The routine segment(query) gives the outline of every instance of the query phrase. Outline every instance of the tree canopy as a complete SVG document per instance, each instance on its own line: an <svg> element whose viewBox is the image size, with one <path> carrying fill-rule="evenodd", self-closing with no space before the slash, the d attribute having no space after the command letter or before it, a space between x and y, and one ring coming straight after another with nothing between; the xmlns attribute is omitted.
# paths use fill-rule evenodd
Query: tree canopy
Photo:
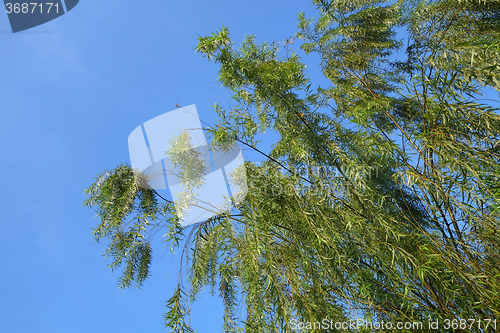
<svg viewBox="0 0 500 333"><path fill-rule="evenodd" d="M500 90L500 1L432 1L314 0L319 16L316 20L300 13L297 35L283 42L259 44L249 35L238 49L234 46L227 27L200 39L196 51L220 66L219 82L233 92L235 107L214 106L220 122L209 129L214 146L238 143L259 151L259 134L274 130L279 138L262 164L246 161L249 195L233 210L186 229L180 227L173 203L160 197L154 190L137 187L131 167L125 164L101 174L88 190L86 205L97 209L101 222L94 232L96 239L110 238L107 254L113 258L112 267L124 266L121 287L144 283L152 257L150 241L160 228L168 228L166 236L177 247L185 237L188 258L187 283L180 283L168 303L165 324L175 332L189 332L185 302L192 302L205 286L220 295L225 307L224 332L293 332L293 322L347 321L355 317L377 322L397 322L445 320L496 319L500 327L500 186L498 181L500 156L500 119L498 105L484 97L486 89ZM322 73L330 85L320 88L308 74L306 66L310 52L320 56ZM299 44L305 55L293 50ZM245 311L237 310L241 301ZM325 331L315 327L308 331Z"/></svg>

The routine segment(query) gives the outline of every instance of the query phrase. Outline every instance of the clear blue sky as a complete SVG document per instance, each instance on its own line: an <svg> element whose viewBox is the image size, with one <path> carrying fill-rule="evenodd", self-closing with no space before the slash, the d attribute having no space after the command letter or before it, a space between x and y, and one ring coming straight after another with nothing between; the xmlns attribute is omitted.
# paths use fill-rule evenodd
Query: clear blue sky
<svg viewBox="0 0 500 333"><path fill-rule="evenodd" d="M0 333L163 332L162 317L165 302L170 296L176 283L179 255L164 254L165 248L159 241L156 245L152 276L141 290L134 288L123 290L117 288L118 271L112 272L103 257L105 243L94 243L90 230L98 224L93 211L82 206L84 191L99 172L129 161L127 139L130 132L143 122L173 109L177 102L182 105L196 104L200 117L212 124L216 121L210 106L219 101L225 106L229 105L228 92L216 83L218 67L194 52L197 36L210 34L225 24L238 44L245 34L256 34L259 41L280 41L294 34L299 10L315 16L315 10L308 1L275 0L271 1L178 1L82 0L72 11L53 21L23 33L11 34L6 14L0 14L0 165L0 222L2 238L0 245ZM196 332L219 332L222 322L222 300L205 296L192 308L192 324Z"/></svg>
<svg viewBox="0 0 500 333"><path fill-rule="evenodd" d="M175 108L175 104L185 105L196 104L200 117L212 125L217 121L210 106L217 102L224 106L231 105L228 92L216 82L218 67L194 52L197 36L210 34L224 25L228 26L237 45L245 34L255 34L259 41L280 41L295 34L299 10L316 16L315 8L307 1L279 0L236 1L106 0L82 0L72 11L53 21L23 33L11 34L6 14L0 16L0 176L0 231L3 237L0 243L0 333L164 332L162 323L165 301L171 296L177 281L179 254L171 255L160 241L156 242L151 276L140 290L136 288L121 290L116 287L120 271L111 272L102 256L107 243L95 244L90 231L99 224L93 211L82 206L85 197L83 191L98 173L129 161L127 142L130 132L145 121ZM206 294L192 308L192 325L196 332L219 332L222 324L222 301Z"/></svg>

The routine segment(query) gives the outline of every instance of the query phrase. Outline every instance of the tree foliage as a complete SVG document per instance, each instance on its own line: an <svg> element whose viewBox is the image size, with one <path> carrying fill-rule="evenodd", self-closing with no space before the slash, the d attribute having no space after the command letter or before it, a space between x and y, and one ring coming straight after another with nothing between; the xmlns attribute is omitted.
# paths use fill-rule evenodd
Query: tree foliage
<svg viewBox="0 0 500 333"><path fill-rule="evenodd" d="M331 84L314 89L304 61L293 48L294 41L258 44L251 35L236 50L225 27L210 36L200 37L197 51L220 66L219 82L232 91L236 105L229 110L215 104L220 123L210 130L214 144L228 145L238 142L258 151L258 134L274 130L279 138L263 164L246 162L249 190L247 197L231 214L218 215L192 228L186 241L188 284L180 284L170 302L165 324L177 332L187 331L185 302L190 302L207 286L219 294L225 305L224 332L291 332L293 318L301 322L320 322L325 318L337 323L356 317L376 321L406 322L452 319L500 319L500 187L498 183L500 148L500 119L497 107L483 96L485 89L500 89L500 1L435 1L313 0L321 15L316 20L300 14L297 39L302 40L301 50L320 56L322 72ZM101 223L95 231L96 238L111 238L108 254L114 257L112 268L125 262L121 286L127 287L134 279L140 284L145 280L152 253L147 241L161 227L170 228L167 234L176 246L183 235L172 205L152 191L137 188L130 167L123 166L102 175L87 191L87 205L97 207ZM244 311L239 311L239 302L244 303Z"/></svg>

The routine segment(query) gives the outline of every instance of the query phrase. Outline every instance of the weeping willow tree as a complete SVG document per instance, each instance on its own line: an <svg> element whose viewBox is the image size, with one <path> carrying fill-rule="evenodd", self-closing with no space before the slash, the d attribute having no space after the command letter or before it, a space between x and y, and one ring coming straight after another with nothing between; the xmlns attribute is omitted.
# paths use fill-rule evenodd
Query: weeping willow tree
<svg viewBox="0 0 500 333"><path fill-rule="evenodd" d="M109 238L111 242L107 254L113 257L112 267L124 266L121 287L144 283L152 257L150 239L162 228L167 228L166 236L177 247L184 238L188 260L185 282L180 282L168 304L165 322L174 332L190 332L187 307L205 287L220 295L225 306L223 331L244 332L334 331L336 327L311 325L305 323L344 322L357 317L373 322L447 321L452 327L440 326L440 330L494 331L496 326L478 326L478 320L495 320L500 328L500 188L498 180L500 151L500 119L495 103L484 96L486 90L500 91L500 1L410 1L390 2L367 0L342 1L314 0L320 14L317 20L300 15L298 39L305 54L315 53L320 56L322 73L331 84L319 88L307 75L304 57L293 51L294 41L258 44L251 35L236 49L226 28L199 40L197 51L220 66L219 82L232 91L236 105L230 109L215 104L220 122L210 130L215 145L239 143L266 156L263 163L246 162L249 192L245 200L227 214L220 214L186 230L180 227L173 204L152 190L137 187L131 167L124 165L100 175L88 191L86 205L96 208L102 222L94 231L96 239ZM279 139L267 155L259 149L258 135L267 131L277 132ZM371 331L364 325L351 331Z"/></svg>

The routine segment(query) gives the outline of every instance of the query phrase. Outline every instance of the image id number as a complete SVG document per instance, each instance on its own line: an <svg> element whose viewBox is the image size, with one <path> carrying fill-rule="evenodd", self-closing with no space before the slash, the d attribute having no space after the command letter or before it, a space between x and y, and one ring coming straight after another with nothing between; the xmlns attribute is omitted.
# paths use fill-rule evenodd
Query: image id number
<svg viewBox="0 0 500 333"><path fill-rule="evenodd" d="M50 13L54 6L57 14L58 12L58 3L54 4L55 3L45 3L45 7L42 2L41 4L35 3L13 3L15 4L10 3L6 3L6 12L9 14L13 12L14 13L33 13L37 12L37 14L40 9L40 13L44 13L44 9L47 9L46 13Z"/></svg>

